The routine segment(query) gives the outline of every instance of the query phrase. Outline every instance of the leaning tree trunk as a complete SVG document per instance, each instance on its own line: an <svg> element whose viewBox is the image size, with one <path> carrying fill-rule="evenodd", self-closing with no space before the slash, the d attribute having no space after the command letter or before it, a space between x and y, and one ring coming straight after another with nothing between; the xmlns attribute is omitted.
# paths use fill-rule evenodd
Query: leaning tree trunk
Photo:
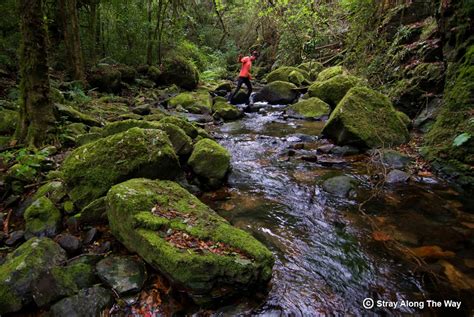
<svg viewBox="0 0 474 317"><path fill-rule="evenodd" d="M20 84L20 111L19 122L16 131L16 139L21 143L31 146L37 147L49 143L53 140L55 123L55 119L52 104L49 96L50 92L50 86L48 73L47 54L47 33L44 21L43 0L19 0L20 17L21 39L19 54L20 72L21 79Z"/></svg>
<svg viewBox="0 0 474 317"><path fill-rule="evenodd" d="M77 12L77 0L59 0L59 5L63 23L64 40L66 51L69 61L70 72L75 80L85 81L84 65L81 47L79 24Z"/></svg>

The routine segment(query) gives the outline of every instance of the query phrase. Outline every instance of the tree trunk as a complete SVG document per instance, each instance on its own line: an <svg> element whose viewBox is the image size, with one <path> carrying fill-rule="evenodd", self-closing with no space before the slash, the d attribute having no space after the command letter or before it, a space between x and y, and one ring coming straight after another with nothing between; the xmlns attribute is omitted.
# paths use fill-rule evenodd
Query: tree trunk
<svg viewBox="0 0 474 317"><path fill-rule="evenodd" d="M91 60L94 65L97 61L97 5L96 1L92 0L90 4L90 29L91 55Z"/></svg>
<svg viewBox="0 0 474 317"><path fill-rule="evenodd" d="M77 12L77 0L59 0L59 5L63 22L64 41L67 54L69 61L70 73L75 80L85 81L84 65L82 53Z"/></svg>
<svg viewBox="0 0 474 317"><path fill-rule="evenodd" d="M153 55L152 56L153 49L153 41L152 37L153 33L152 28L152 0L148 0L147 5L147 16L148 24L147 45L147 58L146 63L151 66Z"/></svg>
<svg viewBox="0 0 474 317"><path fill-rule="evenodd" d="M19 53L20 73L21 78L20 85L20 115L18 124L15 135L19 142L29 146L38 147L44 144L50 143L53 139L54 134L55 120L52 103L49 96L50 92L47 57L47 33L44 21L43 0L21 0L19 3L20 16L21 40Z"/></svg>

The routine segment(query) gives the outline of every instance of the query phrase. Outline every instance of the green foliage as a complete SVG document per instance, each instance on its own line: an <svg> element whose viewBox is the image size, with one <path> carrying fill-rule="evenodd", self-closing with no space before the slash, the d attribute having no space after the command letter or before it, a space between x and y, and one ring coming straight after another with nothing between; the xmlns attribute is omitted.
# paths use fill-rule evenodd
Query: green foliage
<svg viewBox="0 0 474 317"><path fill-rule="evenodd" d="M22 148L18 150L6 151L0 153L0 161L2 161L2 164L8 166L12 166L11 173L14 175L11 175L22 179L31 179L36 177L43 164L47 159L50 154L50 148L45 148L41 150L31 150L26 148Z"/></svg>
<svg viewBox="0 0 474 317"><path fill-rule="evenodd" d="M471 139L471 134L469 133L462 133L455 138L453 142L453 146L458 147L464 144Z"/></svg>

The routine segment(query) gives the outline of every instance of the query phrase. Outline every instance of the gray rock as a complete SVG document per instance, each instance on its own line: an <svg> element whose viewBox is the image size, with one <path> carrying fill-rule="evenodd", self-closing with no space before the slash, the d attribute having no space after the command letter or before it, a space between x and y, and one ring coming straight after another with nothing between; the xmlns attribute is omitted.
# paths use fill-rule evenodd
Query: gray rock
<svg viewBox="0 0 474 317"><path fill-rule="evenodd" d="M329 152L332 154L343 156L346 156L358 154L360 152L359 149L356 148L351 146L345 145L343 146L334 146Z"/></svg>
<svg viewBox="0 0 474 317"><path fill-rule="evenodd" d="M52 306L50 312L53 317L62 317L66 316L71 317L86 317L99 316L102 311L114 301L110 291L100 286L95 286L87 289L81 290L78 294L61 300Z"/></svg>
<svg viewBox="0 0 474 317"><path fill-rule="evenodd" d="M341 197L347 197L349 193L354 188L355 180L350 177L344 175L342 176L338 176L332 177L324 181L322 185L323 189L327 192L336 196Z"/></svg>
<svg viewBox="0 0 474 317"><path fill-rule="evenodd" d="M409 157L396 151L392 150L386 150L382 152L380 159L382 163L383 164L391 168L398 169L402 169L406 167L407 165L411 163L412 159Z"/></svg>
<svg viewBox="0 0 474 317"><path fill-rule="evenodd" d="M32 284L32 295L35 302L39 307L41 307L65 297L70 296L76 293L78 289L76 284L69 274L68 274L60 267L55 267L40 275Z"/></svg>
<svg viewBox="0 0 474 317"><path fill-rule="evenodd" d="M8 246L13 246L17 244L19 242L23 240L24 236L24 232L23 230L19 230L17 231L13 231L12 234L11 232L9 237L5 242L5 244Z"/></svg>
<svg viewBox="0 0 474 317"><path fill-rule="evenodd" d="M96 228L92 228L86 232L84 236L83 243L86 245L91 244L89 243L93 242L96 237L97 233L98 232Z"/></svg>
<svg viewBox="0 0 474 317"><path fill-rule="evenodd" d="M57 241L62 248L68 252L69 254L73 254L80 250L81 246L81 241L76 237L70 234L61 234L57 237Z"/></svg>
<svg viewBox="0 0 474 317"><path fill-rule="evenodd" d="M410 176L409 174L403 171L395 169L389 172L386 178L386 182L389 183L396 183L405 182L409 180Z"/></svg>
<svg viewBox="0 0 474 317"><path fill-rule="evenodd" d="M96 270L99 277L108 285L120 294L133 293L140 291L147 277L145 266L143 262L135 258L119 256L110 256L97 263Z"/></svg>

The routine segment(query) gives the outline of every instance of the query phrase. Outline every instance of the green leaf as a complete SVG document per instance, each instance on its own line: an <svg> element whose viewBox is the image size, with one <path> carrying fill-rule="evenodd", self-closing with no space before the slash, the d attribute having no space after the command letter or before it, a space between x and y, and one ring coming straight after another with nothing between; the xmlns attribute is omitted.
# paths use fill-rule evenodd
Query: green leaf
<svg viewBox="0 0 474 317"><path fill-rule="evenodd" d="M471 134L469 133L462 133L455 138L453 142L453 146L458 147L470 140L471 136Z"/></svg>

